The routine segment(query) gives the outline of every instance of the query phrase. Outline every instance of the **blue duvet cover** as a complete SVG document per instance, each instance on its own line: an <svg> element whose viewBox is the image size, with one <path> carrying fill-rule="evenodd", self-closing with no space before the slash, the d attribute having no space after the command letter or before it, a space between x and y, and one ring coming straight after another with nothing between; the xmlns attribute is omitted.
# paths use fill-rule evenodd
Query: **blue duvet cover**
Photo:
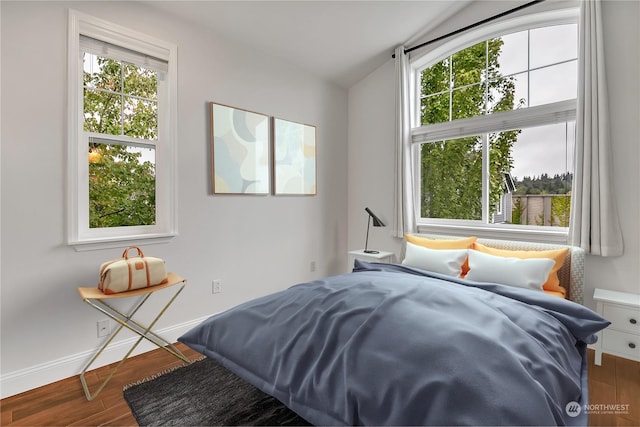
<svg viewBox="0 0 640 427"><path fill-rule="evenodd" d="M250 301L210 318L181 337L180 341L213 359L265 392L272 395L311 423L319 425L586 425L586 415L566 410L576 402L581 406L586 403L586 375L585 346L595 341L594 334L609 323L583 306L538 292L500 285L469 282L398 265L372 264L356 261L354 272L294 286L284 291Z"/></svg>

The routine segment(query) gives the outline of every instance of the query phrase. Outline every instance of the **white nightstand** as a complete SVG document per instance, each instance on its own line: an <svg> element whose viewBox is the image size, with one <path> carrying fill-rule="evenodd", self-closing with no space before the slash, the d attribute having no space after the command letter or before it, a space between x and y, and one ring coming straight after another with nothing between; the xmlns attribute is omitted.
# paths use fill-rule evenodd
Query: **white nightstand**
<svg viewBox="0 0 640 427"><path fill-rule="evenodd" d="M598 341L595 345L595 365L601 365L603 352L630 359L640 361L640 294L622 292L599 289L595 289L594 298L597 304L597 312L611 322L610 326L598 333Z"/></svg>
<svg viewBox="0 0 640 427"><path fill-rule="evenodd" d="M354 260L357 259L368 262L393 263L394 252L380 251L378 253L365 253L363 249L359 249L348 252L348 267L350 272L353 268Z"/></svg>

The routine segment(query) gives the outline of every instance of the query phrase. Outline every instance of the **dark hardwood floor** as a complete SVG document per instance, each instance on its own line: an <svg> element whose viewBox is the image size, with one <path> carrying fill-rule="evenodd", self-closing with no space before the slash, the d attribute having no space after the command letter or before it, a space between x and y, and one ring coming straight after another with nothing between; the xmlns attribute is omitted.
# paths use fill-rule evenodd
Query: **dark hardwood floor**
<svg viewBox="0 0 640 427"><path fill-rule="evenodd" d="M123 397L122 387L184 363L160 348L152 351L128 359L94 400L87 402L79 377L75 376L16 395L0 400L1 425L6 426L133 426L138 425ZM108 376L115 363L87 372L86 377L91 392L95 391L97 386ZM200 354L179 343L176 347L187 357L192 360L199 358Z"/></svg>
<svg viewBox="0 0 640 427"><path fill-rule="evenodd" d="M1 426L58 426L62 425L77 426L128 426L137 425L122 394L123 386L168 369L183 363L161 349L157 349L130 359L126 362L101 393L93 401L87 401L78 376L73 377L7 398L0 400ZM640 426L640 363L604 354L602 366L594 366L593 361L593 352L589 350L589 361L590 411L589 426ZM110 365L90 371L86 376L90 387L94 386L109 374ZM177 344L178 348L193 361L201 355L181 344Z"/></svg>

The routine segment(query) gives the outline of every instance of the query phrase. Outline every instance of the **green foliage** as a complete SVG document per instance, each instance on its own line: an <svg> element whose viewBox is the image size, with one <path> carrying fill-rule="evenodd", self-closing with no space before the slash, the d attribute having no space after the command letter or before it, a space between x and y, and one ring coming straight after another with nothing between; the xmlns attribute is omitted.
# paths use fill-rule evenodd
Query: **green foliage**
<svg viewBox="0 0 640 427"><path fill-rule="evenodd" d="M422 145L422 152L423 165L422 172L422 188L428 188L430 191L423 191L422 216L433 218L481 219L482 215L481 194L477 190L482 188L482 151L476 148L477 142L476 137L473 137ZM455 167L445 168L440 165L455 165Z"/></svg>
<svg viewBox="0 0 640 427"><path fill-rule="evenodd" d="M142 225L151 225L155 223L155 168L152 162L140 162L141 153L128 151L125 146L98 144L93 144L92 151L99 155L99 160L89 163L89 184L90 228Z"/></svg>
<svg viewBox="0 0 640 427"><path fill-rule="evenodd" d="M513 77L501 77L499 70L499 56L503 41L498 37L462 50L424 70L421 76L423 98L421 102L421 121L423 125L439 123L517 108L523 101L515 102L515 86ZM422 175L422 216L430 218L482 219L482 135L452 140L423 144L421 153ZM489 134L489 197L490 215L494 212L503 190L505 173L509 173L514 165L511 151L520 130Z"/></svg>
<svg viewBox="0 0 640 427"><path fill-rule="evenodd" d="M561 174L556 174L552 177L547 174L543 174L536 177L524 177L522 180L514 179L516 186L515 194L521 195L530 194L566 194L571 190L573 175L569 172Z"/></svg>
<svg viewBox="0 0 640 427"><path fill-rule="evenodd" d="M84 130L98 134L123 135L144 140L157 140L157 78L155 72L130 64L85 53L84 92ZM123 145L113 144L91 143L89 149L89 200L90 228L144 225L155 225L155 163L142 158L142 150Z"/></svg>
<svg viewBox="0 0 640 427"><path fill-rule="evenodd" d="M511 223L514 224L521 225L523 216L525 213L525 208L524 204L520 198L513 198L512 211L512 219Z"/></svg>
<svg viewBox="0 0 640 427"><path fill-rule="evenodd" d="M551 201L552 223L551 225L556 225L562 227L569 227L570 217L571 195L565 195L563 196L554 196Z"/></svg>

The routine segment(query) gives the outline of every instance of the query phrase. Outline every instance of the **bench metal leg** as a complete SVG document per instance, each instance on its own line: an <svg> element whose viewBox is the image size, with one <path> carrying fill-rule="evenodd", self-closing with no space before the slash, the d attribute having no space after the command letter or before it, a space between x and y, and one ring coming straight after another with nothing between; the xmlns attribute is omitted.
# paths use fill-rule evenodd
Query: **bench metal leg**
<svg viewBox="0 0 640 427"><path fill-rule="evenodd" d="M151 330L159 319L173 302L184 288L185 284L184 282L173 296L148 326L144 326L133 319L133 317L140 308L150 297L151 293L146 294L135 306L128 315L122 313L102 300L97 300L85 299L84 301L117 322L119 326L109 337L104 344L100 347L81 372L80 378L87 400L93 400L102 390L142 340L145 339L166 351L177 358L189 364L190 360L185 356L171 343ZM108 376L92 395L90 391L85 376L88 369L119 333L124 326L140 336L118 364L113 368Z"/></svg>

